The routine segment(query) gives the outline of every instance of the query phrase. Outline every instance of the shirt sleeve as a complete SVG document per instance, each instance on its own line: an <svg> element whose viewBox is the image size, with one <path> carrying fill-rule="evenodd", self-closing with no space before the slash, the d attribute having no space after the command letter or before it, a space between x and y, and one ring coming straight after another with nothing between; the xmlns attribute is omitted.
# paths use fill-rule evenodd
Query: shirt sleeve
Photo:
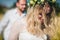
<svg viewBox="0 0 60 40"><path fill-rule="evenodd" d="M20 30L22 30L21 25L19 22L15 22L12 26L10 30L9 37L8 35L8 40L17 40L19 37Z"/></svg>
<svg viewBox="0 0 60 40"><path fill-rule="evenodd" d="M1 34L3 30L7 25L9 21L9 13L7 11L4 16L0 22L0 34Z"/></svg>

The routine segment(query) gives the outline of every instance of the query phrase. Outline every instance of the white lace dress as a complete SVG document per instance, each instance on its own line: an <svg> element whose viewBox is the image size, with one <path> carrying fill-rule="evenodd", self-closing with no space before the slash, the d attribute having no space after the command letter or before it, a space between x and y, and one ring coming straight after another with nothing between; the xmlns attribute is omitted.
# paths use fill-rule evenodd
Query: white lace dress
<svg viewBox="0 0 60 40"><path fill-rule="evenodd" d="M46 34L42 35L42 37L38 37L28 32L26 28L27 24L26 26L26 22L22 22L26 20L24 20L20 21L23 23L20 25L24 26L24 29L20 32L19 36L19 40L47 40L47 36L45 35Z"/></svg>
<svg viewBox="0 0 60 40"><path fill-rule="evenodd" d="M19 36L19 40L47 40L47 36L45 35L41 36L43 37L38 37L29 33L25 28L22 32L20 32Z"/></svg>

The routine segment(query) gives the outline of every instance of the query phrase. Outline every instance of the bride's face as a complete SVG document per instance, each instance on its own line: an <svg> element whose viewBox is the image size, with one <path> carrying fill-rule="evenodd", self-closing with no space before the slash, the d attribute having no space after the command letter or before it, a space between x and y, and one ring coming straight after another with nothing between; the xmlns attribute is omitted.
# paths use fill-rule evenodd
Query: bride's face
<svg viewBox="0 0 60 40"><path fill-rule="evenodd" d="M45 15L51 12L51 9L49 4L47 3L46 2L43 8L42 12L40 12L38 17L41 23L44 23L44 19L43 14L45 14Z"/></svg>
<svg viewBox="0 0 60 40"><path fill-rule="evenodd" d="M41 23L44 23L44 20L42 12L41 13L40 12L38 17Z"/></svg>

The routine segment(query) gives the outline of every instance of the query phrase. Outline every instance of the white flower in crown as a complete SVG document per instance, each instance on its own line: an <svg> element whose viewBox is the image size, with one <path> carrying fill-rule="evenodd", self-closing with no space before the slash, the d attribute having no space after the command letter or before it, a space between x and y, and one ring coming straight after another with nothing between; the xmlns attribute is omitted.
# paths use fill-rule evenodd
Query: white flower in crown
<svg viewBox="0 0 60 40"><path fill-rule="evenodd" d="M38 0L33 0L36 2Z"/></svg>
<svg viewBox="0 0 60 40"><path fill-rule="evenodd" d="M34 6L35 4L38 0L30 0L30 3L29 1L28 6Z"/></svg>
<svg viewBox="0 0 60 40"><path fill-rule="evenodd" d="M30 0L30 4L34 4L34 1L32 0Z"/></svg>
<svg viewBox="0 0 60 40"><path fill-rule="evenodd" d="M27 3L28 6L30 6L30 3Z"/></svg>
<svg viewBox="0 0 60 40"><path fill-rule="evenodd" d="M44 2L44 0L41 0L41 2Z"/></svg>
<svg viewBox="0 0 60 40"><path fill-rule="evenodd" d="M53 3L57 1L56 0L52 0Z"/></svg>
<svg viewBox="0 0 60 40"><path fill-rule="evenodd" d="M40 4L40 2L36 2L39 4Z"/></svg>

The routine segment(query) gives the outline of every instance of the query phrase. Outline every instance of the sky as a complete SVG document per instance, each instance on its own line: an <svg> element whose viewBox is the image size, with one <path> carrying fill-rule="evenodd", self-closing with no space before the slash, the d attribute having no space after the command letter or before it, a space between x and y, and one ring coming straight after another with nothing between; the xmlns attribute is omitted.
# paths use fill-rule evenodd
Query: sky
<svg viewBox="0 0 60 40"><path fill-rule="evenodd" d="M6 7L11 7L13 4L14 2L15 4L16 0L0 0L0 4L3 5L8 6ZM60 0L57 0L58 3L60 3Z"/></svg>
<svg viewBox="0 0 60 40"><path fill-rule="evenodd" d="M8 7L11 7L13 4L14 2L15 4L16 0L0 0L0 5L4 5Z"/></svg>

